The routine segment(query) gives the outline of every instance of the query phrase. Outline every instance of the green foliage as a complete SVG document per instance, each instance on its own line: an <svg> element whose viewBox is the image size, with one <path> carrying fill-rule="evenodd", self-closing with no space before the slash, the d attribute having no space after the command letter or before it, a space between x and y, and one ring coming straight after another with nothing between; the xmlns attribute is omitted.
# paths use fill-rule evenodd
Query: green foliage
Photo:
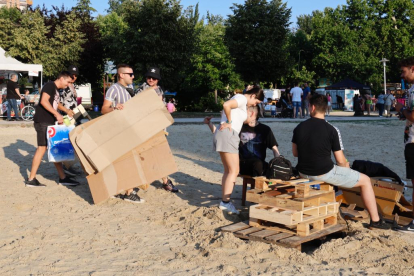
<svg viewBox="0 0 414 276"><path fill-rule="evenodd" d="M291 11L281 0L274 0L270 1L262 0L246 0L244 5L235 4L232 8L233 15L230 15L226 23L226 41L231 55L235 60L236 69L241 75L245 81L252 82L260 82L265 81L276 82L286 73L287 65L287 55L282 54L286 41L288 30Z"/></svg>
<svg viewBox="0 0 414 276"><path fill-rule="evenodd" d="M11 25L10 32L6 33L4 38L0 43L11 56L26 63L43 64L45 77L53 77L70 63L74 63L78 60L79 56L82 51L83 35L77 31L81 22L76 17L75 13L69 13L66 18L58 23L52 31L45 23L45 19L39 10L22 12L19 17L13 12L8 12L4 11L0 13L1 19L10 22L14 20Z"/></svg>
<svg viewBox="0 0 414 276"><path fill-rule="evenodd" d="M238 74L235 73L235 68L233 60L224 41L225 28L223 18L219 16L211 16L210 13L207 17L207 25L200 21L197 25L196 30L197 36L195 53L191 60L191 65L189 71L183 84L180 98L184 97L184 101L200 97L215 90L220 92L229 90L233 91L234 89L243 87L243 83Z"/></svg>
<svg viewBox="0 0 414 276"><path fill-rule="evenodd" d="M215 112L221 111L223 108L224 101L221 97L217 96L217 105L215 101L215 96L214 92L210 92L205 96L201 97L198 103L194 104L194 110L192 111L199 111L203 112L207 110Z"/></svg>

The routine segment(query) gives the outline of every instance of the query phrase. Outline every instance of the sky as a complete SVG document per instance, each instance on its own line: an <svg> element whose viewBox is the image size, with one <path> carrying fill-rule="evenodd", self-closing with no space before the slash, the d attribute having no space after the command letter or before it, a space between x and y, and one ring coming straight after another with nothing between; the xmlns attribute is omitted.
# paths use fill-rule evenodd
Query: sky
<svg viewBox="0 0 414 276"><path fill-rule="evenodd" d="M346 5L346 0L305 0L291 0L283 2L287 2L287 6L292 9L291 22L296 23L297 16L304 14L309 14L315 10L322 10L327 6L335 8L339 5ZM181 4L184 8L199 3L199 9L201 16L206 15L208 10L213 15L221 14L225 18L232 13L230 9L233 5L233 3L239 4L243 4L245 0L181 0ZM64 0L66 1L58 0L33 0L33 5L35 6L44 4L49 8L53 5L60 7L64 4L68 9L77 4L77 0ZM92 7L96 9L98 14L106 14L106 10L109 6L107 0L91 0Z"/></svg>

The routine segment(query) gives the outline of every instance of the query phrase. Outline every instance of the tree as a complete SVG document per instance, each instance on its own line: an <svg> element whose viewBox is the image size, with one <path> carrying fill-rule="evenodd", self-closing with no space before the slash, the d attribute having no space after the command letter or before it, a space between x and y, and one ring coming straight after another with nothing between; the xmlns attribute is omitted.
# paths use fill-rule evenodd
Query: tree
<svg viewBox="0 0 414 276"><path fill-rule="evenodd" d="M81 21L76 19L76 15L71 13L62 21L55 25L53 32L51 31L51 27L46 25L44 18L40 10L33 11L24 11L19 18L11 25L9 36L4 38L5 43L2 45L11 56L25 63L32 63L43 64L44 70L44 76L50 78L54 77L70 63L76 63L82 50L81 45L84 42L82 34L77 31Z"/></svg>
<svg viewBox="0 0 414 276"><path fill-rule="evenodd" d="M186 102L190 100L195 101L209 92L217 91L223 96L227 96L227 90L233 91L236 88L244 87L239 75L234 72L235 67L233 58L231 57L227 47L224 42L224 36L225 32L224 19L220 16L216 16L207 14L207 24L202 20L198 23L196 29L197 37L196 41L197 46L194 54L191 60L191 65L185 81L183 85L183 89L181 98Z"/></svg>
<svg viewBox="0 0 414 276"><path fill-rule="evenodd" d="M232 8L233 14L229 16L226 25L227 28L225 37L231 56L234 58L237 72L239 72L244 80L251 82L276 82L285 74L287 67L287 59L288 55L283 54L285 49L291 11L281 0L273 0L269 2L265 0L246 0L244 5L235 4Z"/></svg>

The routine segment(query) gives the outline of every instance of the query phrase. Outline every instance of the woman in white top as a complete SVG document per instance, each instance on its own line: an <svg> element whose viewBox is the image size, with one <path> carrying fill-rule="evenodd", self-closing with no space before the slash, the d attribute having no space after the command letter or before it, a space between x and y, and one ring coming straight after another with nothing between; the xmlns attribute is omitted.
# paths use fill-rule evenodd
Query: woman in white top
<svg viewBox="0 0 414 276"><path fill-rule="evenodd" d="M238 149L240 140L239 135L241 129L244 122L248 120L247 111L247 106L255 106L264 100L263 90L256 87L245 92L245 94L237 94L223 104L223 109L220 128L214 133L214 142L215 150L220 153L220 155L224 169L224 173L222 179L222 201L220 204L219 208L230 213L239 214L239 212L230 201L230 197L234 187L236 179L239 173L239 154Z"/></svg>

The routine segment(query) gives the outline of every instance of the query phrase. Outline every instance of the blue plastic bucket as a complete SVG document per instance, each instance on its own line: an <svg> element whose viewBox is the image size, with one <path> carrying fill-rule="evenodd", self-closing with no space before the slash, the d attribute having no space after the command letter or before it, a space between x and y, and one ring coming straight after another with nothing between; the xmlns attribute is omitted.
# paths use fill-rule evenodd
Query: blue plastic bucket
<svg viewBox="0 0 414 276"><path fill-rule="evenodd" d="M95 105L94 108L94 112L98 112L99 110L99 109L98 105Z"/></svg>

